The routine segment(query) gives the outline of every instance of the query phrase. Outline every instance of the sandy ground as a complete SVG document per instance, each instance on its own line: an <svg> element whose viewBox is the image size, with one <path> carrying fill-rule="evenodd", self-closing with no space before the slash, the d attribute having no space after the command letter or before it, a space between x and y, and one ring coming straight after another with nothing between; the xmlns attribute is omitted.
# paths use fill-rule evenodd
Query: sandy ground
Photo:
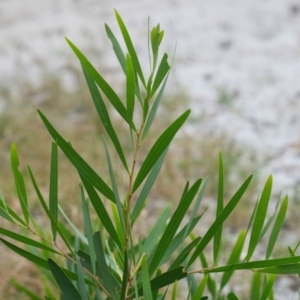
<svg viewBox="0 0 300 300"><path fill-rule="evenodd" d="M259 0L245 1L233 0L153 1L57 0L0 0L0 86L11 89L17 94L22 88L22 82L29 81L37 85L43 75L52 73L59 74L67 88L73 89L75 82L68 67L77 62L64 40L64 36L68 37L82 50L90 53L93 60L110 80L116 80L117 62L112 53L111 46L105 34L103 23L107 22L115 33L119 36L113 13L113 7L119 11L126 23L143 61L147 61L147 18L151 15L151 24L155 25L158 21L166 32L163 48L172 54L177 40L176 56L168 90L182 92L192 99L193 117L200 120L189 132L196 135L202 130L214 133L226 132L260 154L265 176L271 172L275 179L275 190L293 191L300 181L300 3L295 0ZM220 94L225 95L225 100L220 102Z"/></svg>

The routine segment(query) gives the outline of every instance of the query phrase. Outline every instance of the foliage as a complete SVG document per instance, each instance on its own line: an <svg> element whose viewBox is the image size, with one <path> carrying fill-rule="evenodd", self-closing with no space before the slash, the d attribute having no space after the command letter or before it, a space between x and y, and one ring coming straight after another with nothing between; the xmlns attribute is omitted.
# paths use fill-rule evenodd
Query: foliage
<svg viewBox="0 0 300 300"><path fill-rule="evenodd" d="M13 239L13 244L4 238L0 238L1 242L13 251L29 260L42 269L49 282L45 289L45 299L153 299L180 298L179 281L185 278L188 288L185 297L192 300L207 299L209 295L215 299L238 299L235 292L224 292L234 273L243 270L251 270L254 274L251 289L251 299L273 299L273 286L277 274L300 274L300 256L296 255L297 247L289 250L289 257L271 258L274 247L284 222L288 205L288 197L278 198L274 213L268 217L272 188L272 175L268 179L249 217L248 227L240 231L225 263L221 263L227 256L222 247L224 236L223 225L242 199L252 180L252 175L247 177L228 202L224 202L225 184L223 157L219 154L219 177L215 219L201 237L192 232L199 225L203 214L198 214L208 179L199 179L194 182L185 181L177 206L171 214L171 205L165 208L150 231L146 236L135 236L135 227L145 223L142 212L147 209L147 201L153 201L149 195L157 179L171 143L190 115L190 110L185 111L164 130L160 133L145 157L141 157L142 149L155 120L169 75L170 67L167 53L160 56L159 51L164 35L158 24L149 33L150 76L146 78L128 31L120 15L115 12L128 54L125 54L111 29L105 24L106 31L126 78L126 96L124 102L79 49L67 38L67 42L79 60L96 110L106 132L101 138L105 151L110 183L95 171L59 132L42 112L38 111L40 117L53 140L51 150L49 192L46 200L29 165L28 170L31 182L42 207L51 225L51 238L43 229L31 213L25 180L19 168L19 158L16 144L11 145L11 164L22 215L14 211L2 196L0 200L0 215L9 222L30 232L37 239L0 227L1 235ZM79 175L79 192L85 231L80 231L59 205L58 149L63 152ZM112 106L127 128L128 139L132 146L132 157L127 157L109 112L108 106ZM255 250L264 237L268 237L265 258L260 260L252 260ZM31 299L42 299L26 287L14 282L16 287ZM50 286L56 282L61 292L61 297L52 292ZM22 243L27 247L19 248L18 243ZM222 274L219 281L215 273Z"/></svg>

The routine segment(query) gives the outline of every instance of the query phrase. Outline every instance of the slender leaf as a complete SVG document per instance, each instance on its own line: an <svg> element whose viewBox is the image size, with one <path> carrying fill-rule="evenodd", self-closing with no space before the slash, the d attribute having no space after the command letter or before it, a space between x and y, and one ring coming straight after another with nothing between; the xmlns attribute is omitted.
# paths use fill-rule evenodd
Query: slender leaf
<svg viewBox="0 0 300 300"><path fill-rule="evenodd" d="M148 174L155 164L156 162L164 151L166 149L177 132L186 120L190 113L190 109L183 114L168 127L161 135L155 143L149 152L142 165L138 173L133 186L133 192L136 190Z"/></svg>
<svg viewBox="0 0 300 300"><path fill-rule="evenodd" d="M202 296L208 281L209 275L205 275L198 287L194 294L193 295L191 300L196 300L201 299Z"/></svg>
<svg viewBox="0 0 300 300"><path fill-rule="evenodd" d="M16 222L12 219L10 218L13 218L18 222L24 226L26 227L27 225L18 215L17 213L16 213L6 204L4 198L0 199L0 216L4 217L5 218L9 221L13 223L15 223ZM1 214L3 211L3 215Z"/></svg>
<svg viewBox="0 0 300 300"><path fill-rule="evenodd" d="M222 155L223 154L219 153L219 176L218 193L218 197L216 213L216 220L218 217L223 209L223 201L224 177L223 162ZM213 250L214 264L217 265L219 253L221 245L222 230L222 226L220 226L220 229L216 231L213 242Z"/></svg>
<svg viewBox="0 0 300 300"><path fill-rule="evenodd" d="M262 282L262 277L260 273L254 273L252 279L250 295L251 293L251 299L259 299L260 297Z"/></svg>
<svg viewBox="0 0 300 300"><path fill-rule="evenodd" d="M270 275L263 290L261 295L260 300L267 300L267 299L269 295L272 290L276 277L275 275Z"/></svg>
<svg viewBox="0 0 300 300"><path fill-rule="evenodd" d="M121 161L123 164L126 170L128 171L128 167L125 156L123 152L122 147L120 143L117 135L112 124L106 107L103 99L92 77L82 64L82 66L83 71L87 83L96 109L99 117L111 140L112 141Z"/></svg>
<svg viewBox="0 0 300 300"><path fill-rule="evenodd" d="M74 252L68 241L65 237L59 226L55 221L50 211L47 206L45 201L40 191L33 174L29 166L28 165L28 169L30 176L32 182L36 193L41 204L45 212L52 223L53 225L57 227L57 231L58 231L65 244L68 248L71 253L74 254Z"/></svg>
<svg viewBox="0 0 300 300"><path fill-rule="evenodd" d="M194 198L201 184L201 179L199 179L191 188L188 193L184 197L184 199L180 202L169 223L161 238L156 250L153 256L151 263L149 267L149 271L150 277L158 266L169 246L186 212Z"/></svg>
<svg viewBox="0 0 300 300"><path fill-rule="evenodd" d="M152 294L151 290L150 279L148 271L147 258L147 256L144 256L143 262L142 265L142 281L143 291L144 299L147 300L152 300Z"/></svg>
<svg viewBox="0 0 300 300"><path fill-rule="evenodd" d="M146 87L145 79L144 78L140 64L135 50L129 34L127 29L121 17L115 9L115 15L124 40L127 47L129 53L131 57L134 68L138 74L140 78L142 83L143 83L144 87Z"/></svg>
<svg viewBox="0 0 300 300"><path fill-rule="evenodd" d="M87 238L88 242L88 248L91 259L92 267L94 275L96 271L96 265L95 260L96 262L96 257L93 240L93 231L90 216L88 205L85 199L84 191L82 185L80 185L81 204L82 208L83 215L84 221L85 234Z"/></svg>
<svg viewBox="0 0 300 300"><path fill-rule="evenodd" d="M27 195L23 176L21 172L19 170L19 159L16 145L13 143L11 146L11 164L13 172L16 188L18 195L23 215L25 219L26 224L28 225L29 221L29 215L28 208Z"/></svg>
<svg viewBox="0 0 300 300"><path fill-rule="evenodd" d="M81 177L82 182L88 195L91 202L97 214L103 225L109 234L110 236L120 248L123 248L123 244L119 238L117 233L114 227L110 217L108 214L106 209L101 199L93 187L85 178Z"/></svg>
<svg viewBox="0 0 300 300"><path fill-rule="evenodd" d="M245 261L249 261L259 241L259 240L265 219L271 194L272 186L272 176L270 176L266 182L260 199L257 207L257 211L253 222L253 226L251 235L249 243L248 252L246 256Z"/></svg>
<svg viewBox="0 0 300 300"><path fill-rule="evenodd" d="M255 271L260 273L275 274L300 274L300 263L295 263L291 264L281 265L271 267L263 268L255 270Z"/></svg>
<svg viewBox="0 0 300 300"><path fill-rule="evenodd" d="M57 224L58 218L58 157L57 144L54 142L52 142L51 159L50 177L49 198L49 209L55 223L56 222ZM51 220L51 226L54 242L56 239L57 231L57 227L53 223Z"/></svg>
<svg viewBox="0 0 300 300"><path fill-rule="evenodd" d="M88 297L86 288L84 280L84 275L81 264L80 259L77 255L76 259L77 265L78 284L78 288L81 298L81 300L89 300Z"/></svg>
<svg viewBox="0 0 300 300"><path fill-rule="evenodd" d="M66 38L66 40L69 45L76 55L80 61L81 63L91 76L96 83L106 96L111 103L115 108L116 110L126 122L128 122L127 117L127 112L125 107L115 92L99 73L97 71L94 67L84 55L70 40Z"/></svg>
<svg viewBox="0 0 300 300"><path fill-rule="evenodd" d="M114 172L111 159L107 146L104 136L102 136L102 140L105 148L106 157L109 169L109 172L112 185L114 194L114 198L117 206L119 217L120 220L123 228L123 232L125 232L125 222L123 212L124 212L120 199L119 195L118 188Z"/></svg>
<svg viewBox="0 0 300 300"><path fill-rule="evenodd" d="M153 96L168 73L170 69L170 66L167 61L168 60L168 56L166 53L164 54L157 72L151 91L151 97Z"/></svg>
<svg viewBox="0 0 300 300"><path fill-rule="evenodd" d="M252 177L252 175L250 175L235 194L231 199L224 209L222 211L219 216L210 227L200 242L193 254L188 264L188 268L191 265L205 248L216 232L228 217L242 197L244 193L247 189L251 181Z"/></svg>
<svg viewBox="0 0 300 300"><path fill-rule="evenodd" d="M123 277L122 284L121 295L120 299L124 299L126 298L127 286L129 276L130 276L128 267L128 258L127 249L125 249L124 260L124 264Z"/></svg>
<svg viewBox="0 0 300 300"><path fill-rule="evenodd" d="M115 201L113 192L106 184L97 174L83 159L70 145L69 143L65 141L62 137L54 128L51 124L42 113L38 111L39 114L46 127L54 140L56 140L58 145L73 165L84 178L105 196L111 201Z"/></svg>
<svg viewBox="0 0 300 300"><path fill-rule="evenodd" d="M0 227L0 234L2 234L8 237L13 239L13 240L21 242L28 245L54 253L61 255L61 253L43 244L31 239L24 236Z"/></svg>
<svg viewBox="0 0 300 300"><path fill-rule="evenodd" d="M109 292L110 296L114 299L116 298L116 294L114 288L113 283L111 279L111 274L109 273L105 258L104 250L102 245L101 236L100 238L100 233L99 231L95 233L93 238L94 242L95 251L97 259L97 263L98 267L101 272L103 281L103 285L105 289Z"/></svg>
<svg viewBox="0 0 300 300"><path fill-rule="evenodd" d="M137 200L135 205L134 206L131 216L132 223L134 223L142 209L143 205L144 205L149 193L155 182L160 171L165 158L167 153L168 147L167 147L163 153L161 155L150 172L140 193Z"/></svg>
<svg viewBox="0 0 300 300"><path fill-rule="evenodd" d="M23 293L32 300L43 300L43 299L39 297L25 286L16 281L17 280L11 279L10 282L19 292Z"/></svg>
<svg viewBox="0 0 300 300"><path fill-rule="evenodd" d="M272 230L269 240L266 253L266 259L269 259L273 250L275 244L282 227L284 222L288 205L288 196L285 196L279 211Z"/></svg>
<svg viewBox="0 0 300 300"><path fill-rule="evenodd" d="M13 223L15 223L15 221L10 215L4 208L0 207L0 216ZM26 227L26 224L22 224L25 225Z"/></svg>
<svg viewBox="0 0 300 300"><path fill-rule="evenodd" d="M227 262L227 265L229 265L237 263L239 261L243 248L247 232L246 230L242 230L240 233L234 246ZM222 288L227 284L233 273L233 271L227 271L229 272L224 272L222 277L221 282L220 289L224 289Z"/></svg>
<svg viewBox="0 0 300 300"><path fill-rule="evenodd" d="M48 259L48 261L49 267L58 285L59 286L65 300L81 300L81 297L79 293L70 280L65 274L62 270L52 259Z"/></svg>
<svg viewBox="0 0 300 300"><path fill-rule="evenodd" d="M128 120L132 125L133 123L133 115L135 103L135 76L134 69L132 63L131 57L128 55L127 54L126 61L126 76L127 82L126 86L127 96L127 108Z"/></svg>

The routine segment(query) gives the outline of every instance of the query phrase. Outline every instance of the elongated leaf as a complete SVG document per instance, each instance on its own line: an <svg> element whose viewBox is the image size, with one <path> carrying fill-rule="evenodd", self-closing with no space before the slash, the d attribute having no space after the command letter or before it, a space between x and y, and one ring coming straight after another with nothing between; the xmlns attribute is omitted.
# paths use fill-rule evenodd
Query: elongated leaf
<svg viewBox="0 0 300 300"><path fill-rule="evenodd" d="M199 242L201 238L199 237L198 237L194 240L183 249L178 256L174 261L170 267L169 270L174 269L180 266L185 260L189 254L196 246Z"/></svg>
<svg viewBox="0 0 300 300"><path fill-rule="evenodd" d="M249 243L248 252L245 261L249 261L259 241L259 240L265 219L271 194L272 186L272 176L270 176L267 181L265 185L260 199L257 207L257 211L253 222L253 226L251 235Z"/></svg>
<svg viewBox="0 0 300 300"><path fill-rule="evenodd" d="M81 63L91 76L96 83L106 96L111 103L115 108L116 110L126 122L128 122L127 117L127 112L125 107L117 95L107 82L104 79L97 71L94 67L84 55L70 40L66 38L66 40L69 45L76 55L80 61Z"/></svg>
<svg viewBox="0 0 300 300"><path fill-rule="evenodd" d="M245 240L247 232L246 230L242 230L240 233L234 246L227 262L227 265L234 264L238 262L240 258ZM221 282L220 289L224 289L222 288L227 284L233 273L233 271L227 271L229 272L224 272L222 277Z"/></svg>
<svg viewBox="0 0 300 300"><path fill-rule="evenodd" d="M13 172L15 183L15 184L19 199L23 215L25 219L26 224L28 225L29 221L29 215L28 208L27 195L24 181L22 173L19 170L19 159L16 145L12 143L11 148L11 164Z"/></svg>
<svg viewBox="0 0 300 300"><path fill-rule="evenodd" d="M32 182L36 193L41 204L45 212L52 223L53 225L57 227L57 231L58 231L65 244L68 248L71 253L74 254L74 252L68 241L63 233L60 228L57 222L56 223L50 211L47 206L45 201L40 191L33 174L29 166L28 165L28 169L30 176Z"/></svg>
<svg viewBox="0 0 300 300"><path fill-rule="evenodd" d="M140 193L137 200L132 212L131 217L132 223L134 223L142 209L143 205L144 205L149 193L155 182L160 171L167 153L168 147L167 147L163 153L161 155L150 172Z"/></svg>
<svg viewBox="0 0 300 300"><path fill-rule="evenodd" d="M56 281L62 292L63 296L65 300L81 300L81 297L79 293L70 280L64 273L60 267L51 259L48 259L48 261L49 267Z"/></svg>
<svg viewBox="0 0 300 300"><path fill-rule="evenodd" d="M271 267L263 268L255 270L255 271L260 273L275 274L300 274L300 263L293 263L295 264L290 264L282 265Z"/></svg>
<svg viewBox="0 0 300 300"><path fill-rule="evenodd" d="M110 216L109 216L105 207L101 199L93 187L85 178L81 177L82 182L88 195L91 202L97 214L103 225L109 234L110 236L120 248L123 248L123 245L120 240L111 220Z"/></svg>
<svg viewBox="0 0 300 300"><path fill-rule="evenodd" d="M61 255L62 254L52 248L49 247L43 244L31 239L24 236L0 227L0 234L2 234L15 240L34 247L37 248L41 249L54 253Z"/></svg>
<svg viewBox="0 0 300 300"><path fill-rule="evenodd" d="M127 249L125 249L124 260L123 278L122 283L121 295L120 299L124 299L126 298L127 286L129 275L130 277L128 266L128 258Z"/></svg>
<svg viewBox="0 0 300 300"><path fill-rule="evenodd" d="M128 168L125 156L123 152L122 147L120 143L117 135L112 124L106 107L102 97L93 79L83 65L82 66L83 71L87 83L96 109L99 117L110 138L113 143L121 161L128 172Z"/></svg>
<svg viewBox="0 0 300 300"><path fill-rule="evenodd" d="M145 79L144 78L140 64L135 50L129 34L127 29L121 17L115 9L115 15L124 40L129 53L131 57L134 68L138 74L140 78L142 83L143 83L144 87L146 87Z"/></svg>
<svg viewBox="0 0 300 300"><path fill-rule="evenodd" d="M58 218L58 156L57 145L54 141L52 144L51 159L50 177L49 198L49 209L55 223L56 222L57 224ZM53 223L51 220L51 226L54 242L56 239L57 231L57 227Z"/></svg>
<svg viewBox="0 0 300 300"><path fill-rule="evenodd" d="M251 287L251 292L250 290L251 295L251 299L258 299L260 298L260 294L262 286L262 277L260 273L254 273L252 278Z"/></svg>
<svg viewBox="0 0 300 300"><path fill-rule="evenodd" d="M111 280L111 274L109 273L105 258L104 250L102 244L101 238L100 236L100 232L96 232L93 237L95 250L96 255L97 259L97 263L98 267L101 272L103 281L103 285L105 289L109 292L111 298L116 299L116 294L114 288L113 283Z"/></svg>
<svg viewBox="0 0 300 300"><path fill-rule="evenodd" d="M191 188L188 193L184 197L184 198L179 204L162 236L154 254L149 268L149 272L150 276L151 276L159 265L173 238L180 225L181 222L186 212L194 198L201 184L201 179L199 179Z"/></svg>
<svg viewBox="0 0 300 300"><path fill-rule="evenodd" d="M6 203L3 197L2 199L1 197L0 202L0 216L4 217L5 218L9 221L15 224L15 220L20 223L21 224L26 227L27 226L25 222L18 216L18 214L13 211ZM14 220L12 219L16 219Z"/></svg>
<svg viewBox="0 0 300 300"><path fill-rule="evenodd" d="M166 53L164 54L157 72L151 91L151 97L153 96L168 73L170 69L170 66L167 61L168 60L168 56Z"/></svg>
<svg viewBox="0 0 300 300"><path fill-rule="evenodd" d="M207 284L207 283L209 276L210 275L205 275L198 287L196 291L193 295L191 300L195 300L202 299L201 297L202 297L204 291Z"/></svg>
<svg viewBox="0 0 300 300"><path fill-rule="evenodd" d="M223 163L222 155L223 154L219 153L219 176L218 193L218 197L216 213L216 217L217 219L223 209L223 198L224 180L224 176ZM221 225L220 228L216 233L214 237L213 248L213 250L214 264L217 265L220 247L221 247L222 227Z"/></svg>
<svg viewBox="0 0 300 300"><path fill-rule="evenodd" d="M142 279L143 291L143 295L145 300L152 300L152 294L151 290L150 279L148 271L147 258L145 255L143 260L142 267Z"/></svg>
<svg viewBox="0 0 300 300"><path fill-rule="evenodd" d="M98 190L105 196L110 200L114 202L115 201L113 192L106 184L98 175L84 160L62 137L54 128L51 124L42 113L38 111L39 114L46 127L54 140L56 140L58 145L73 165L83 177Z"/></svg>
<svg viewBox="0 0 300 300"><path fill-rule="evenodd" d="M113 48L114 51L121 66L125 74L126 74L126 59L121 47L115 36L108 25L105 22L105 29L108 37L111 41Z"/></svg>
<svg viewBox="0 0 300 300"><path fill-rule="evenodd" d="M114 194L114 197L118 211L119 217L121 223L123 228L123 232L127 231L126 230L125 228L124 211L120 200L118 188L114 172L111 159L106 142L104 137L102 136L103 143L105 148L106 157L109 169L109 172L112 185Z"/></svg>
<svg viewBox="0 0 300 300"><path fill-rule="evenodd" d="M126 81L127 101L127 106L128 120L132 125L133 123L133 115L135 103L135 76L134 69L132 63L131 57L128 55L127 54L126 61L126 75L127 83Z"/></svg>
<svg viewBox="0 0 300 300"><path fill-rule="evenodd" d="M168 74L165 80L153 104L149 114L146 121L142 135L142 140L145 138L152 124L156 114L158 108L162 98L166 84L168 79Z"/></svg>
<svg viewBox="0 0 300 300"><path fill-rule="evenodd" d="M276 268L282 266L284 270L288 266L294 266L299 265L300 267L300 256L291 256L293 257L289 257L274 259L257 261L238 263L239 264L234 264L218 267L203 271L202 273L214 273L221 272L238 270L257 269L256 272L260 272L264 269L263 268L271 270L273 267ZM265 273L267 272L262 272Z"/></svg>
<svg viewBox="0 0 300 300"><path fill-rule="evenodd" d="M211 274L205 274L208 275L207 285L208 289L211 294L213 299L217 298L216 297L217 292L217 288L216 281L209 275ZM205 255L203 251L200 255L200 260L203 268L205 269L209 268L207 260Z"/></svg>
<svg viewBox="0 0 300 300"><path fill-rule="evenodd" d="M149 234L145 240L143 246L144 251L146 255L149 255L157 243L166 225L171 210L171 206L169 204L160 216Z"/></svg>
<svg viewBox="0 0 300 300"><path fill-rule="evenodd" d="M267 299L269 295L272 290L276 277L275 275L270 275L264 288L261 295L260 300L267 300Z"/></svg>
<svg viewBox="0 0 300 300"><path fill-rule="evenodd" d="M164 151L168 146L175 135L184 123L190 114L190 109L183 114L168 127L161 135L155 143L149 152L142 165L138 173L133 186L133 192L136 190L148 174Z"/></svg>
<svg viewBox="0 0 300 300"><path fill-rule="evenodd" d="M77 255L76 259L77 265L78 285L78 289L81 297L81 300L89 300L88 298L87 291L85 285L84 279L84 275L81 264L79 257Z"/></svg>
<svg viewBox="0 0 300 300"><path fill-rule="evenodd" d="M91 259L92 266L93 272L95 275L96 269L96 257L93 240L93 231L91 222L90 215L87 203L85 199L84 191L82 185L80 185L81 204L83 213L84 221L85 234L87 238L88 242L88 246L89 252Z"/></svg>
<svg viewBox="0 0 300 300"><path fill-rule="evenodd" d="M279 211L275 222L270 236L267 248L266 255L266 259L269 259L273 250L275 244L279 234L282 228L285 218L288 205L288 196L285 196Z"/></svg>
<svg viewBox="0 0 300 300"><path fill-rule="evenodd" d="M235 194L231 199L224 209L222 211L219 216L210 227L200 242L193 254L188 264L188 268L191 265L205 248L216 232L228 217L235 207L240 200L247 189L251 181L252 177L252 175L250 175Z"/></svg>

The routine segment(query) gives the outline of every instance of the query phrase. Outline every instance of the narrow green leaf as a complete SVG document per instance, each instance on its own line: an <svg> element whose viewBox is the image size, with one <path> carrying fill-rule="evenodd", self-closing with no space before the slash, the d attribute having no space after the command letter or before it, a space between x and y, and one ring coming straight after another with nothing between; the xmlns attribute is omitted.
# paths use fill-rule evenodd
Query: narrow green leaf
<svg viewBox="0 0 300 300"><path fill-rule="evenodd" d="M52 142L51 158L50 177L49 198L49 209L55 223L57 223L58 219L58 157L57 144L54 142ZM52 221L51 222L51 227L54 241L56 240L57 230L56 226L54 225Z"/></svg>
<svg viewBox="0 0 300 300"><path fill-rule="evenodd" d="M235 244L233 247L232 251L227 262L227 265L229 265L237 263L239 261L243 248L247 232L246 230L242 230L239 235ZM220 289L224 289L222 288L227 284L233 273L233 271L227 271L229 272L224 272L222 277L221 282Z"/></svg>
<svg viewBox="0 0 300 300"><path fill-rule="evenodd" d="M10 215L4 208L0 207L0 216L13 223L15 223L15 221ZM26 226L26 222L25 224L22 224Z"/></svg>
<svg viewBox="0 0 300 300"><path fill-rule="evenodd" d="M207 274L208 276L207 285L208 289L211 294L213 299L217 298L217 285L215 280L209 275L211 274ZM200 255L200 259L202 266L204 269L208 269L208 263L205 255L203 251Z"/></svg>
<svg viewBox="0 0 300 300"><path fill-rule="evenodd" d="M159 265L173 238L180 225L181 222L184 216L195 196L201 184L201 179L199 179L191 188L188 193L184 197L184 198L179 204L162 236L154 254L149 268L149 272L150 276L151 276Z"/></svg>
<svg viewBox="0 0 300 300"><path fill-rule="evenodd" d="M113 143L121 161L123 164L126 170L128 171L128 167L125 156L123 152L122 147L120 143L117 135L112 124L106 107L102 97L93 79L84 66L82 65L83 72L93 100L96 109L99 117L110 138Z"/></svg>
<svg viewBox="0 0 300 300"><path fill-rule="evenodd" d="M127 29L121 17L115 9L115 15L124 40L128 51L131 57L134 68L138 74L144 87L146 87L145 79L144 78L140 64L135 50L129 34Z"/></svg>
<svg viewBox="0 0 300 300"><path fill-rule="evenodd" d="M48 259L48 261L49 267L58 285L59 286L65 300L81 300L81 297L77 290L69 279L62 270L52 259Z"/></svg>
<svg viewBox="0 0 300 300"><path fill-rule="evenodd" d="M223 209L223 201L224 177L223 162L222 155L219 151L219 176L218 193L218 197L216 213L216 220L218 217ZM216 231L213 242L213 251L214 263L216 266L218 262L218 258L221 245L222 230L222 226L220 226L220 229Z"/></svg>
<svg viewBox="0 0 300 300"><path fill-rule="evenodd" d="M261 288L262 284L262 277L260 273L254 273L252 279L251 285L251 289L250 293L251 295L251 299L259 299L260 297Z"/></svg>
<svg viewBox="0 0 300 300"><path fill-rule="evenodd" d="M131 57L128 55L127 54L126 61L126 77L127 83L126 81L127 101L127 106L128 120L132 125L133 123L133 115L135 103L135 76L134 69L132 63Z"/></svg>
<svg viewBox="0 0 300 300"><path fill-rule="evenodd" d="M276 277L276 275L270 275L263 290L261 295L260 300L267 300L267 299L269 295L272 290Z"/></svg>
<svg viewBox="0 0 300 300"><path fill-rule="evenodd" d="M191 300L196 300L201 299L202 296L208 281L209 275L205 275L198 287L196 291L193 295Z"/></svg>
<svg viewBox="0 0 300 300"><path fill-rule="evenodd" d="M198 237L194 240L183 249L174 261L170 267L169 270L174 269L180 266L185 260L189 254L196 246L199 242L201 238L199 237Z"/></svg>
<svg viewBox="0 0 300 300"><path fill-rule="evenodd" d="M101 272L103 281L103 285L105 289L109 292L111 298L116 299L116 294L114 288L113 283L111 279L111 274L109 273L105 258L104 250L102 245L101 236L100 238L100 233L99 231L95 233L93 238L94 242L95 251L97 259L97 263L98 267Z"/></svg>
<svg viewBox="0 0 300 300"><path fill-rule="evenodd" d="M110 236L121 249L123 248L123 244L122 244L114 227L110 217L101 199L93 187L86 179L81 176L81 179L86 191L93 206L97 214L103 225L109 234Z"/></svg>
<svg viewBox="0 0 300 300"><path fill-rule="evenodd" d="M188 264L188 268L191 265L202 252L213 237L216 232L228 217L240 200L247 189L251 181L252 177L252 175L250 175L235 194L231 199L224 209L222 211L218 217L210 227L200 242L193 254Z"/></svg>
<svg viewBox="0 0 300 300"><path fill-rule="evenodd" d="M168 73L170 69L170 65L168 63L168 55L165 53L163 56L155 78L154 81L151 91L151 97L153 96Z"/></svg>
<svg viewBox="0 0 300 300"><path fill-rule="evenodd" d="M152 106L149 114L148 115L144 128L142 135L142 140L145 138L152 124L156 114L158 108L162 98L166 84L168 79L168 74L165 80Z"/></svg>
<svg viewBox="0 0 300 300"><path fill-rule="evenodd" d="M105 29L108 37L111 41L113 48L113 49L120 64L125 74L126 74L126 59L121 47L115 36L108 25L105 22Z"/></svg>
<svg viewBox="0 0 300 300"><path fill-rule="evenodd" d="M125 232L126 231L125 226L124 214L124 210L123 208L120 200L118 188L114 172L112 164L112 162L108 149L104 136L102 136L102 140L104 145L106 156L107 162L108 164L110 177L113 189L114 194L114 198L117 206L119 217L120 220L123 228L123 232Z"/></svg>
<svg viewBox="0 0 300 300"><path fill-rule="evenodd" d="M93 231L91 223L90 215L87 203L85 199L84 191L82 185L80 185L80 189L81 203L83 213L84 223L85 234L87 238L88 242L88 248L91 259L92 266L93 272L95 275L96 269L96 257L93 240Z"/></svg>
<svg viewBox="0 0 300 300"><path fill-rule="evenodd" d="M282 228L285 218L288 205L288 196L285 196L279 211L272 230L269 240L266 253L266 259L269 259L273 250L275 244L279 234Z"/></svg>
<svg viewBox="0 0 300 300"><path fill-rule="evenodd" d="M238 270L242 270L257 269L259 270L254 270L258 272L262 270L262 268L274 268L278 267L283 266L283 269L287 268L287 266L299 265L300 267L300 256L291 256L293 257L288 257L275 259L256 261L239 263L218 267L203 271L202 273L213 273L231 271Z"/></svg>
<svg viewBox="0 0 300 300"><path fill-rule="evenodd" d="M18 214L13 211L6 203L2 195L2 197L0 200L0 216L4 217L5 218L9 221L13 223L15 223L14 219L21 224L26 227L27 225L18 215Z"/></svg>
<svg viewBox="0 0 300 300"><path fill-rule="evenodd" d="M87 291L85 285L84 279L84 275L81 264L80 259L77 255L76 259L77 265L78 284L78 288L81 298L81 300L89 300L88 298Z"/></svg>
<svg viewBox="0 0 300 300"><path fill-rule="evenodd" d="M27 195L24 181L22 173L19 170L19 159L16 145L13 143L11 146L11 164L13 172L15 183L16 188L22 211L26 223L28 226L29 220L29 215L28 208Z"/></svg>
<svg viewBox="0 0 300 300"><path fill-rule="evenodd" d="M123 275L122 284L121 295L120 299L124 299L126 298L127 286L128 281L130 274L129 275L128 262L128 258L127 249L125 249L124 260L124 264Z"/></svg>
<svg viewBox="0 0 300 300"><path fill-rule="evenodd" d="M259 240L265 219L271 194L272 186L272 176L269 176L268 180L267 180L265 185L261 196L257 207L257 211L253 222L253 226L249 243L248 252L246 256L245 261L249 261L259 241Z"/></svg>
<svg viewBox="0 0 300 300"><path fill-rule="evenodd" d="M151 290L150 279L148 271L147 258L147 256L144 256L143 262L142 265L142 277L143 295L145 300L152 300L152 294Z"/></svg>
<svg viewBox="0 0 300 300"><path fill-rule="evenodd" d="M271 267L263 268L255 270L255 272L270 274L300 274L300 263L296 263L292 264L280 265Z"/></svg>
<svg viewBox="0 0 300 300"><path fill-rule="evenodd" d="M73 165L83 177L98 190L106 197L110 200L114 202L115 201L113 192L106 184L98 175L84 160L70 145L69 143L65 141L62 137L54 128L51 124L39 110L38 112L42 120L52 137L56 141L58 145Z"/></svg>
<svg viewBox="0 0 300 300"><path fill-rule="evenodd" d="M181 127L188 117L190 113L190 109L183 114L168 127L161 135L155 143L149 152L142 165L138 173L133 186L133 192L136 190L148 174L164 151L166 149L177 132Z"/></svg>
<svg viewBox="0 0 300 300"><path fill-rule="evenodd" d="M172 296L171 300L176 300L177 298L177 291L178 283L176 280L173 285Z"/></svg>
<svg viewBox="0 0 300 300"><path fill-rule="evenodd" d="M43 244L31 239L24 236L0 227L0 234L2 234L15 240L34 247L37 248L41 249L54 253L61 255L62 254L52 248L49 247Z"/></svg>
<svg viewBox="0 0 300 300"><path fill-rule="evenodd" d="M91 76L96 83L106 96L111 103L115 108L116 110L126 122L128 122L127 117L127 112L125 107L115 92L99 73L97 71L84 55L70 40L66 38L66 40L69 45L76 55L80 61L81 63Z"/></svg>
<svg viewBox="0 0 300 300"><path fill-rule="evenodd" d="M58 224L54 219L50 211L47 206L45 201L40 191L33 174L29 166L28 165L28 169L30 176L32 182L36 193L41 204L45 212L52 223L53 225L57 227L57 231L58 231L65 244L73 255L74 253L74 252L68 241L65 237Z"/></svg>
<svg viewBox="0 0 300 300"><path fill-rule="evenodd" d="M165 227L170 214L171 208L169 204L160 216L151 231L146 238L143 245L143 248L146 255L149 255L157 243Z"/></svg>
<svg viewBox="0 0 300 300"><path fill-rule="evenodd" d="M160 171L165 158L167 153L168 147L167 147L163 153L161 155L150 172L140 193L132 211L131 216L132 223L134 223L142 209L148 196L151 189L155 182Z"/></svg>

